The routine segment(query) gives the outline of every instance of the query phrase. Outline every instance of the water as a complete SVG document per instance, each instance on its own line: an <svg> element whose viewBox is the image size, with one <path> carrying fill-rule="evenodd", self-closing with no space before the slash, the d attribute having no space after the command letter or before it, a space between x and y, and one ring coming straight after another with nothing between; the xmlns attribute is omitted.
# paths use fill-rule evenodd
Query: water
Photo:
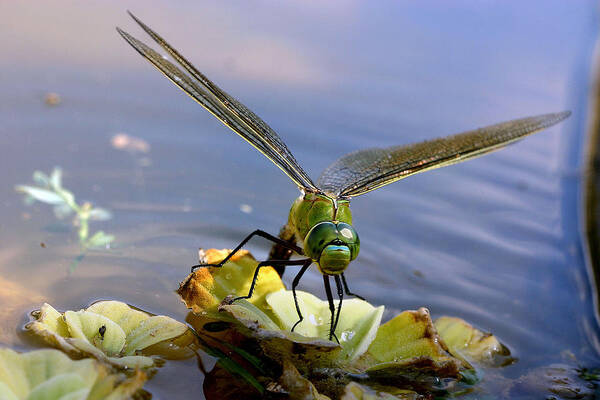
<svg viewBox="0 0 600 400"><path fill-rule="evenodd" d="M34 346L18 331L28 312L46 301L60 309L79 309L98 299L119 299L149 311L183 320L187 312L174 291L197 259L197 247L231 247L256 227L276 234L298 192L279 170L176 89L124 43L114 30L115 24L146 41L124 10L130 9L170 41L213 80L245 103L278 132L313 179L339 156L360 148L401 144L436 137L518 117L570 109L574 114L566 122L502 151L468 163L415 176L353 200L354 225L362 239L361 253L348 270L349 287L375 304L385 304L387 319L401 310L427 306L434 316L456 315L496 334L520 360L500 373L514 379L537 367L568 360L568 351L583 365L598 365L598 327L593 308L593 293L583 258L579 198L587 100L592 52L598 31L596 5L592 2L493 3L435 2L430 4L353 2L221 3L59 2L30 4L0 3L0 45L3 55L0 65L0 196L0 277L17 295L0 297L5 304L0 329L0 343L23 350ZM48 171L57 164L65 170L64 185L81 198L114 211L114 220L90 225L118 236L112 251L88 253L72 275L65 273L78 252L76 233L56 221L47 205L24 206L13 185L30 182L34 169ZM167 363L147 386L156 398L185 399L202 393L202 374L193 361ZM147 141L151 152L137 155L113 148L111 138L120 131ZM305 275L301 287L323 297L322 280L315 268ZM267 256L269 245L256 240L249 248L258 257ZM62 102L51 108L42 101L48 91L60 94Z"/></svg>

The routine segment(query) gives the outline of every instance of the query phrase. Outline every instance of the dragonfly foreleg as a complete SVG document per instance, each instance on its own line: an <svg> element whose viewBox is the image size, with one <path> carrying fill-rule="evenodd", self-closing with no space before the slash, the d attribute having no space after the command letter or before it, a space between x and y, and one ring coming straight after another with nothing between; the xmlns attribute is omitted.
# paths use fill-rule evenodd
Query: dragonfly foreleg
<svg viewBox="0 0 600 400"><path fill-rule="evenodd" d="M366 301L363 297L351 292L350 291L347 284L344 274L342 272L341 277L345 293L350 296L353 296L364 301Z"/></svg>
<svg viewBox="0 0 600 400"><path fill-rule="evenodd" d="M333 297L330 285L329 279L329 275L324 274L323 277L325 289L331 315L331 320L329 336L329 341L334 337L338 344L339 341L334 331L334 326L335 306L333 301Z"/></svg>
<svg viewBox="0 0 600 400"><path fill-rule="evenodd" d="M275 243L288 248L288 249L297 253L300 255L304 255L303 250L299 247L292 243L289 243L283 240L264 231L257 229L251 233L234 248L222 261L217 264L200 264L192 266L191 269L192 273L196 269L202 267L221 267L236 253L254 236L259 236L271 241Z"/></svg>
<svg viewBox="0 0 600 400"><path fill-rule="evenodd" d="M305 272L311 264L313 260L307 259L305 264L302 267L294 279L292 285L292 289L293 297L296 309L299 319L293 326L290 330L293 332L297 325L303 321L303 317L297 299L296 288L300 280Z"/></svg>
<svg viewBox="0 0 600 400"><path fill-rule="evenodd" d="M270 266L274 267L278 266L295 265L303 265L309 262L313 263L311 259L301 259L299 260L273 260L263 261L259 262L256 268L251 285L249 290L248 295L238 297L233 299L232 302L242 299L247 299L251 298L257 281L260 270L261 267Z"/></svg>
<svg viewBox="0 0 600 400"><path fill-rule="evenodd" d="M342 286L339 275L334 275L334 278L336 285L339 301L335 319L335 321L333 324L332 331L335 332L337 326L339 321L342 305L344 292Z"/></svg>

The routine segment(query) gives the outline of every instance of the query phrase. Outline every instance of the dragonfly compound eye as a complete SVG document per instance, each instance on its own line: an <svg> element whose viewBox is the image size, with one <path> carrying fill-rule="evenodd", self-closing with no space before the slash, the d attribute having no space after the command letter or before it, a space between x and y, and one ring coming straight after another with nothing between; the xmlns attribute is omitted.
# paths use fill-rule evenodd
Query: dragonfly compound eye
<svg viewBox="0 0 600 400"><path fill-rule="evenodd" d="M304 243L304 249L307 255L311 257L319 266L322 273L332 275L338 274L344 271L348 265L350 261L357 257L359 246L359 240L356 232L351 225L345 223L326 221L316 225L307 233Z"/></svg>
<svg viewBox="0 0 600 400"><path fill-rule="evenodd" d="M342 222L338 222L336 226L338 231L338 237L349 249L351 254L350 261L354 260L357 256L359 252L360 246L360 241L356 231L352 226L346 223Z"/></svg>

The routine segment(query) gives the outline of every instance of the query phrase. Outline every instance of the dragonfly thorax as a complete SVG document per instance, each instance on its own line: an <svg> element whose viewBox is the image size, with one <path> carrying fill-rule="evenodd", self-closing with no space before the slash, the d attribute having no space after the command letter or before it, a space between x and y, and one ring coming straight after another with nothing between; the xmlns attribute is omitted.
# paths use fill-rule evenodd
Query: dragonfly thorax
<svg viewBox="0 0 600 400"><path fill-rule="evenodd" d="M321 272L328 275L334 275L342 273L351 261L355 259L359 251L359 239L352 225L352 217L348 200L334 199L322 193L307 192L296 199L291 208L288 222L288 226L292 228L294 235L303 245L305 254L318 264Z"/></svg>
<svg viewBox="0 0 600 400"><path fill-rule="evenodd" d="M313 226L306 236L304 242L304 248L305 254L313 259L318 265L321 272L328 275L334 275L342 273L347 267L350 262L355 259L358 254L360 246L360 241L356 232L352 226L346 223L337 221L324 221Z"/></svg>

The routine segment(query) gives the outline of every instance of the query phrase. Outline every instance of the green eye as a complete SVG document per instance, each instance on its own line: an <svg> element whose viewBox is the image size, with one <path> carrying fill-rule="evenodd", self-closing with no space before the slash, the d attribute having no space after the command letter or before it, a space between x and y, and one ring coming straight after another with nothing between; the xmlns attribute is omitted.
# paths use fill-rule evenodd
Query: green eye
<svg viewBox="0 0 600 400"><path fill-rule="evenodd" d="M332 222L321 222L314 226L308 233L305 238L304 245L304 250L307 256L311 257L314 260L319 260L322 251L327 244L338 238L338 231L336 225Z"/></svg>
<svg viewBox="0 0 600 400"><path fill-rule="evenodd" d="M358 236L355 230L352 226L346 223L341 222L337 223L338 238L350 249L351 255L351 260L354 260L357 256L359 252L360 246L360 241Z"/></svg>
<svg viewBox="0 0 600 400"><path fill-rule="evenodd" d="M317 262L322 255L323 250L326 246L334 241L339 245L347 246L350 251L350 260L354 260L358 254L360 246L360 241L356 232L352 226L346 223L341 222L335 223L328 221L315 225L308 233L305 238L304 245L305 254Z"/></svg>

